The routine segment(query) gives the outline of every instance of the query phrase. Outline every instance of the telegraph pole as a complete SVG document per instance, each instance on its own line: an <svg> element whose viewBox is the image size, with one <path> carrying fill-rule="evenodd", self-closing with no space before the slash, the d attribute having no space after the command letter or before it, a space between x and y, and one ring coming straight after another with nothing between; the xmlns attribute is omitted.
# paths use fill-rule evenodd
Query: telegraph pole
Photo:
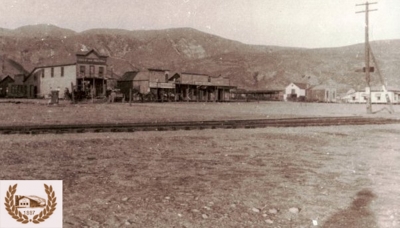
<svg viewBox="0 0 400 228"><path fill-rule="evenodd" d="M366 110L367 108L367 113L370 114L372 113L371 98L370 74L370 64L369 35L369 18L368 16L370 11L377 11L377 9L370 10L368 5L377 4L377 2L370 3L367 1L366 3L362 4L356 4L356 6L364 6L365 4L365 11L359 11L355 13L365 13L365 66L366 80L367 88L366 86L367 100L367 105Z"/></svg>

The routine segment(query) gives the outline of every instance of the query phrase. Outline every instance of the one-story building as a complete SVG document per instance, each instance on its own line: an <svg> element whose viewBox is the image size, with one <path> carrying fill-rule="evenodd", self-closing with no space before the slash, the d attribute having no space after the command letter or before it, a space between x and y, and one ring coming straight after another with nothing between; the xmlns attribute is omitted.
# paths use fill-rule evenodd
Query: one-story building
<svg viewBox="0 0 400 228"><path fill-rule="evenodd" d="M204 74L201 74L185 72L183 73L177 73L173 75L173 81L176 85L176 94L180 100L185 101L229 101L231 96L230 90L237 87L230 85L230 80L221 76L215 77Z"/></svg>
<svg viewBox="0 0 400 228"><path fill-rule="evenodd" d="M392 103L396 104L400 103L400 88L390 87L385 90L383 87L371 87L371 103L379 104L383 104L388 103L388 99ZM369 92L367 88L364 90L360 90L350 89L342 99L343 102L350 103L366 103Z"/></svg>
<svg viewBox="0 0 400 228"><path fill-rule="evenodd" d="M126 97L129 97L129 90L133 91L133 100L146 100L169 101L228 101L230 98L230 90L235 86L231 86L228 78L210 76L205 74L202 74L183 72L184 73L176 72L171 73L168 69L157 69L151 68L146 70L126 72L117 83L117 86Z"/></svg>
<svg viewBox="0 0 400 228"><path fill-rule="evenodd" d="M25 76L24 74L16 74L15 76L14 74L13 81L9 83L8 84L7 91L7 95L5 96L12 98L22 98L26 97L27 91L28 93L27 86L24 84Z"/></svg>
<svg viewBox="0 0 400 228"><path fill-rule="evenodd" d="M322 84L311 86L306 83L302 83L292 82L285 88L283 98L284 96L284 101L297 101L320 102L337 102L337 90L335 86Z"/></svg>
<svg viewBox="0 0 400 228"><path fill-rule="evenodd" d="M14 79L9 75L6 76L0 80L0 97L6 97L8 94L8 90L9 84L13 83L14 81Z"/></svg>
<svg viewBox="0 0 400 228"><path fill-rule="evenodd" d="M149 69L137 71L130 71L125 73L117 82L117 88L119 88L126 98L130 98L129 93L131 90L133 95L133 100L147 100L151 101L158 100L166 100L171 99L172 95L171 94L175 89L175 85L172 83L170 83L169 70L165 69L161 69L149 68Z"/></svg>
<svg viewBox="0 0 400 228"><path fill-rule="evenodd" d="M335 87L326 85L316 85L318 86L310 87L306 92L306 100L310 102L336 102L337 100L337 91Z"/></svg>
<svg viewBox="0 0 400 228"><path fill-rule="evenodd" d="M284 97L284 101L305 101L306 97L306 92L309 86L308 84L304 83L291 82L285 89L283 99Z"/></svg>
<svg viewBox="0 0 400 228"><path fill-rule="evenodd" d="M236 100L255 101L283 101L284 91L283 89L274 89L258 90L254 90L236 89L231 92L232 94L232 98Z"/></svg>

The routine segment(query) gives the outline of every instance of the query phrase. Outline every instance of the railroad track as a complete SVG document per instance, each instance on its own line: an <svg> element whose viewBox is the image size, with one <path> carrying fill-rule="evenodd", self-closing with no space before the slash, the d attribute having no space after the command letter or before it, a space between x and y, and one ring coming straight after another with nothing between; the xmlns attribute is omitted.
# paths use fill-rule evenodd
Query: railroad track
<svg viewBox="0 0 400 228"><path fill-rule="evenodd" d="M185 130L212 129L225 129L248 128L282 127L295 127L318 126L358 125L389 124L400 123L400 120L395 119L373 118L347 117L316 117L312 118L294 118L272 119L235 120L203 121L162 122L132 123L113 123L83 124L77 124L35 125L13 126L0 126L0 134L43 134L50 133L54 134L73 133L100 132L124 132L147 131L162 131Z"/></svg>

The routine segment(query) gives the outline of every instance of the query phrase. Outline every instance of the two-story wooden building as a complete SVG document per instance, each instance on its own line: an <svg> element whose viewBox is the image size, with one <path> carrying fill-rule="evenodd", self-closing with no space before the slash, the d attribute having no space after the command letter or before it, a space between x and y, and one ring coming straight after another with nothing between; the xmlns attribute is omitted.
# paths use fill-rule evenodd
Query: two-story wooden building
<svg viewBox="0 0 400 228"><path fill-rule="evenodd" d="M28 90L27 95L29 98L44 97L48 97L53 90L58 90L60 98L64 98L64 93L65 89L84 92L88 96L104 96L106 92L106 88L107 56L100 54L94 50L89 51L76 54L76 62L72 63L35 67L27 77L24 82Z"/></svg>
<svg viewBox="0 0 400 228"><path fill-rule="evenodd" d="M77 61L76 62L76 83L78 91L89 91L95 95L93 96L98 96L102 95L105 96L106 92L106 83L107 61L107 56L99 53L94 50L90 51L76 54Z"/></svg>
<svg viewBox="0 0 400 228"><path fill-rule="evenodd" d="M62 91L66 88L71 89L71 83L76 83L76 73L75 75L76 63L69 63L71 64L56 65L36 67L28 76L25 80L24 84L27 86L27 94L28 98L45 98L51 95L51 91L57 90ZM64 94L60 92L60 98L63 98Z"/></svg>

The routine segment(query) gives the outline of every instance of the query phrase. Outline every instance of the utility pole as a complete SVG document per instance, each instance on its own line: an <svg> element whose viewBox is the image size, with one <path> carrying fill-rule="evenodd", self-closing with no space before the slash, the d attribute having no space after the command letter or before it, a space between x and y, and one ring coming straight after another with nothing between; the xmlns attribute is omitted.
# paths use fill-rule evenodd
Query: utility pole
<svg viewBox="0 0 400 228"><path fill-rule="evenodd" d="M367 105L366 110L367 108L367 113L370 114L372 113L371 98L370 74L370 64L369 35L369 18L368 16L370 11L377 11L377 9L370 10L368 5L377 4L377 2L370 3L367 1L366 3L362 4L356 4L356 6L364 6L365 4L365 11L359 11L355 13L365 13L365 66L366 80L367 88L366 86L367 100Z"/></svg>
<svg viewBox="0 0 400 228"><path fill-rule="evenodd" d="M372 59L375 64L375 66L377 73L380 78L381 84L382 84L382 88L386 98L387 103L389 104L389 108L388 112L391 114L394 113L394 109L393 109L390 97L388 93L387 85L382 74L381 73L378 63L374 55L371 47L370 46L370 51Z"/></svg>

